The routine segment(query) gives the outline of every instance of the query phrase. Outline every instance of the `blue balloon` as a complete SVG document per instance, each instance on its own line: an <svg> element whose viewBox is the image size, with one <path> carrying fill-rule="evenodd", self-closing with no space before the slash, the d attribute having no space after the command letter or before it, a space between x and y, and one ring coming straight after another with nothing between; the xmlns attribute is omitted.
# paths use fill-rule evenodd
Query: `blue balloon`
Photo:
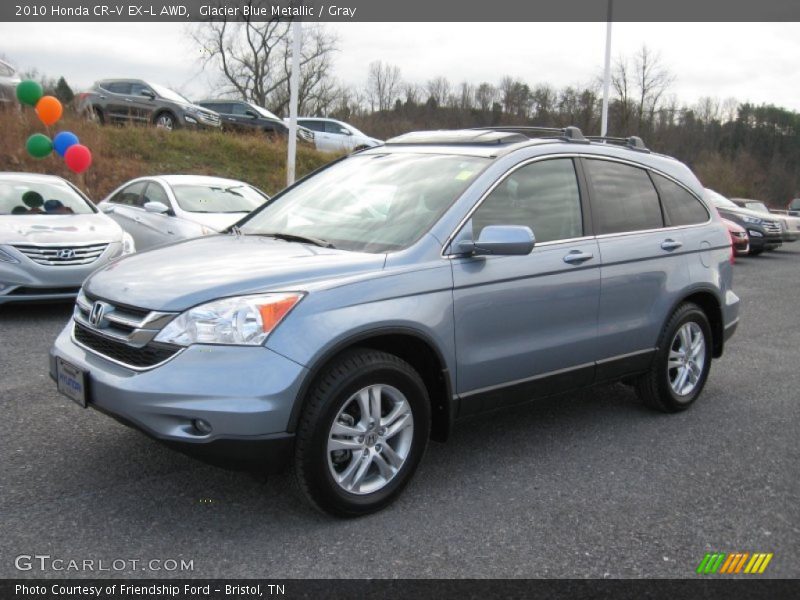
<svg viewBox="0 0 800 600"><path fill-rule="evenodd" d="M79 143L79 138L73 133L68 131L64 131L57 134L53 139L53 145L54 149L60 156L64 156L68 148Z"/></svg>

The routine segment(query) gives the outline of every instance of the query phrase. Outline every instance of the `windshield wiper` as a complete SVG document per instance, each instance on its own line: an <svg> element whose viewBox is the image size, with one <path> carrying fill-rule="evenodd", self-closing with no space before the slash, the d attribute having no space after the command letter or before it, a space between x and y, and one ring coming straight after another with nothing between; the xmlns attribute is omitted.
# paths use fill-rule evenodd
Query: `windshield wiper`
<svg viewBox="0 0 800 600"><path fill-rule="evenodd" d="M271 233L246 234L249 235L256 235L268 237L289 241L307 243L322 247L335 249L335 247L332 243L322 239L311 237L279 232Z"/></svg>

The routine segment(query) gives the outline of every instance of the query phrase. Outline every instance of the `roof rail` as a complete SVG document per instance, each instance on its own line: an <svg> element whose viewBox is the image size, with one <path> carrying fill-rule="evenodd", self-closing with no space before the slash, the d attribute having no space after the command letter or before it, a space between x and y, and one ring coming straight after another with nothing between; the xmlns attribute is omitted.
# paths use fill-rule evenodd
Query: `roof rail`
<svg viewBox="0 0 800 600"><path fill-rule="evenodd" d="M642 152L650 153L650 151L640 137L636 136L631 136L626 138L605 136L586 136L589 141L613 144L626 147L630 149Z"/></svg>
<svg viewBox="0 0 800 600"><path fill-rule="evenodd" d="M537 137L557 137L565 141L581 143L588 143L589 141L583 134L579 128L574 126L570 126L563 128L540 127L534 126L487 126L473 129L514 133L518 133L530 138Z"/></svg>

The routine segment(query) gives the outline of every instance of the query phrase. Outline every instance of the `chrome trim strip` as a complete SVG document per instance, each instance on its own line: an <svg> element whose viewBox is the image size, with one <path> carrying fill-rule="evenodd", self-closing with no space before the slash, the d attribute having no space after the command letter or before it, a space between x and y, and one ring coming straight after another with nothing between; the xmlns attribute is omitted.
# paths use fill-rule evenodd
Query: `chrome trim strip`
<svg viewBox="0 0 800 600"><path fill-rule="evenodd" d="M130 365L109 357L98 352L91 348L86 346L75 339L74 330L74 324L73 329L70 334L71 340L74 344L88 352L102 359L117 365L136 372L145 372L159 367L169 362L181 354L182 354L186 347L181 348L171 356L165 360L152 366L144 367L137 367Z"/></svg>
<svg viewBox="0 0 800 600"><path fill-rule="evenodd" d="M596 365L600 365L644 354L655 352L657 349L655 347L623 354L610 357L596 361Z"/></svg>
<svg viewBox="0 0 800 600"><path fill-rule="evenodd" d="M73 243L67 242L45 242L41 243L27 242L21 242L9 243L9 245L16 247L20 246L35 247L81 247L103 245L108 245L115 242L119 242L119 240L112 240L110 241L77 242Z"/></svg>
<svg viewBox="0 0 800 600"><path fill-rule="evenodd" d="M109 329L98 329L88 322L80 311L73 312L73 320L80 324L93 333L117 342L123 343L133 348L142 348L155 338L160 330L146 329L136 329L127 335L123 334L118 334Z"/></svg>
<svg viewBox="0 0 800 600"><path fill-rule="evenodd" d="M740 319L740 317L738 317L733 320L733 321L723 327L726 329L726 330L737 325L739 323Z"/></svg>
<svg viewBox="0 0 800 600"><path fill-rule="evenodd" d="M458 394L461 398L477 394L483 393L530 382L549 377L566 373L584 368L595 366L596 362L590 362L562 369L547 372L530 377L485 387L471 390L463 393Z"/></svg>

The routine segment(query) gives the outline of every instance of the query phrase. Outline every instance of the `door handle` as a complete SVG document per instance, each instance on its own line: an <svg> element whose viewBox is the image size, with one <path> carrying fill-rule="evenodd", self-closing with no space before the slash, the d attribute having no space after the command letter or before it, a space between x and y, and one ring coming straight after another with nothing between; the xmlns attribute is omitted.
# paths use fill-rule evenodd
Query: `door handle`
<svg viewBox="0 0 800 600"><path fill-rule="evenodd" d="M682 242L676 240L670 239L666 239L661 243L661 248L667 251L672 251L682 247Z"/></svg>
<svg viewBox="0 0 800 600"><path fill-rule="evenodd" d="M563 257L564 262L571 264L580 264L584 262L593 258L593 253L586 253L574 250L569 253Z"/></svg>

